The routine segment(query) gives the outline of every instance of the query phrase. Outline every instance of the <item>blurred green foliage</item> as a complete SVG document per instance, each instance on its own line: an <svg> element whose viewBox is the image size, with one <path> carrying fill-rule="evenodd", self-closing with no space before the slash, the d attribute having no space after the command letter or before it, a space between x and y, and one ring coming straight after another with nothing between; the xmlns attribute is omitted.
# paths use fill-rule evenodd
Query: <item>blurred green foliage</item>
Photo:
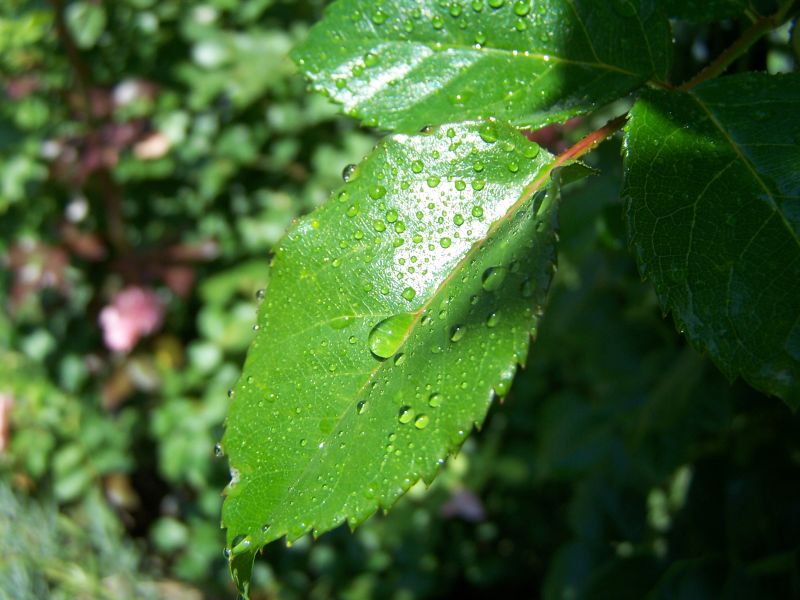
<svg viewBox="0 0 800 600"><path fill-rule="evenodd" d="M327 101L308 93L287 56L321 14L323 1L217 0L200 3L165 0L72 1L9 0L0 6L0 291L0 568L0 598L230 598L233 592L222 553L223 533L219 527L220 491L228 479L224 462L213 457L227 406L226 391L237 378L254 321L257 290L267 286L269 253L291 219L324 202L346 164L358 161L374 142L373 134L337 117ZM790 598L800 594L800 425L783 405L723 379L710 362L687 347L661 315L654 296L640 281L626 247L618 195L619 147L609 143L591 159L604 174L567 191L562 217L560 272L538 340L511 394L429 489L415 488L388 517L374 517L352 535L344 529L287 548L273 544L256 564L253 595L259 598L425 598L506 593L511 597L576 598ZM154 290L165 309L163 325L125 352L108 350L98 317L122 289L132 286ZM734 37L740 23L715 26L677 24L678 79L693 72ZM788 28L757 47L754 60L775 71L795 68ZM576 139L591 122L557 134Z"/></svg>

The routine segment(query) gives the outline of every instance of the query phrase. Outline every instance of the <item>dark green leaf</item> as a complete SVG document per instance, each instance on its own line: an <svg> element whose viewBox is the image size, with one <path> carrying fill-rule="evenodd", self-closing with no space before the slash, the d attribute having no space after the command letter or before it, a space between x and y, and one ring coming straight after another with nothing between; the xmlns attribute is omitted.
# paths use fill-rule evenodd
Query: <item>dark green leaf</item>
<svg viewBox="0 0 800 600"><path fill-rule="evenodd" d="M695 345L706 350L729 378L741 374L752 386L781 397L794 407L800 406L800 121L800 75L743 74L708 82L687 93L648 92L636 103L627 129L624 192L630 236L643 275L651 279L664 307L673 312L679 327Z"/></svg>
<svg viewBox="0 0 800 600"><path fill-rule="evenodd" d="M350 180L328 203L295 225L277 249L267 294L258 316L259 329L234 394L223 443L234 474L222 512L235 572L242 584L256 548L285 535L290 542L310 531L321 533L346 521L356 526L381 507L388 508L420 478L431 481L445 458L461 445L473 425L481 423L495 393L504 396L534 334L554 268L557 191L550 174L561 163L508 126L488 121L441 128L425 135L387 137L350 175Z"/></svg>
<svg viewBox="0 0 800 600"><path fill-rule="evenodd" d="M693 22L708 22L737 17L747 14L755 16L764 16L772 14L778 10L778 0L665 0L663 4L669 16Z"/></svg>
<svg viewBox="0 0 800 600"><path fill-rule="evenodd" d="M536 126L568 118L624 96L650 78L666 79L672 45L668 23L649 1L547 0L535 3L506 0L455 2L395 0L378 5L370 0L340 0L334 3L296 55L315 88L344 105L344 110L368 124L392 130L415 131L424 126L491 116L503 117L519 125Z"/></svg>

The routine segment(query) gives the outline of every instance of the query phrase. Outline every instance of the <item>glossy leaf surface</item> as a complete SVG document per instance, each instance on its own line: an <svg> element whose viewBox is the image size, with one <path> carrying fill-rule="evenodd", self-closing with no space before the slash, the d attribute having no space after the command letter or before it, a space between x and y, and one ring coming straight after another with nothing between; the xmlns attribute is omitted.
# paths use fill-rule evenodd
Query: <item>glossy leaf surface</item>
<svg viewBox="0 0 800 600"><path fill-rule="evenodd" d="M315 88L342 104L346 112L382 129L411 132L427 125L485 117L500 117L519 125L534 126L567 119L624 96L650 78L665 79L669 66L671 36L667 20L647 1L621 0L602 2L595 0L489 1L455 2L395 0L381 4L366 0L340 0L330 6L323 21L316 25L296 56Z"/></svg>
<svg viewBox="0 0 800 600"><path fill-rule="evenodd" d="M652 281L664 307L673 312L678 325L696 346L705 349L728 377L743 376L752 386L779 396L795 408L800 406L800 115L800 75L744 74L707 82L688 93L648 92L636 103L627 129L624 192L630 237L642 273Z"/></svg>
<svg viewBox="0 0 800 600"><path fill-rule="evenodd" d="M557 190L550 177L557 160L508 126L487 122L439 128L430 133L386 138L355 170L349 169L350 181L319 209L297 223L278 246L268 289L258 317L259 329L234 393L223 443L233 473L223 511L234 576L244 585L254 550L282 536L293 541L308 532L321 533L345 522L360 523L381 507L387 508L420 478L430 482L446 457L461 445L473 425L482 421L495 393L504 396L534 332L554 269Z"/></svg>

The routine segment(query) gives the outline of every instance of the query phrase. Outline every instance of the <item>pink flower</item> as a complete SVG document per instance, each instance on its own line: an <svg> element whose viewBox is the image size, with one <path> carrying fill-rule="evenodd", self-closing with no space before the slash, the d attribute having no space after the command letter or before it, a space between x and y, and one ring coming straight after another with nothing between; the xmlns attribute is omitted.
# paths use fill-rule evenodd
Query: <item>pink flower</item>
<svg viewBox="0 0 800 600"><path fill-rule="evenodd" d="M149 289L134 286L123 289L115 296L112 303L103 308L99 316L99 322L103 332L105 343L110 350L125 353L130 352L141 337L151 334L157 330L162 324L164 315L164 305L155 292Z"/></svg>
<svg viewBox="0 0 800 600"><path fill-rule="evenodd" d="M10 440L10 424L11 412L13 407L14 399L10 394L4 393L0 393L0 453L4 452L8 447Z"/></svg>

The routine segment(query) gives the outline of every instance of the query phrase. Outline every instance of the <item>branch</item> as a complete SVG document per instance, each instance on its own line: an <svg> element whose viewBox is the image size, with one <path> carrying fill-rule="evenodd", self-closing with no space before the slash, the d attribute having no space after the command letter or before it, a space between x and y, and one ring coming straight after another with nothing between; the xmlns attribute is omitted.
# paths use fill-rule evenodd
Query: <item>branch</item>
<svg viewBox="0 0 800 600"><path fill-rule="evenodd" d="M743 33L741 37L723 52L711 63L691 79L677 88L682 91L688 91L703 82L717 77L725 72L733 62L748 51L750 47L768 32L783 24L787 17L800 7L800 1L788 2L777 14L767 17L762 17Z"/></svg>
<svg viewBox="0 0 800 600"><path fill-rule="evenodd" d="M93 87L90 68L83 61L79 50L67 27L64 15L64 0L50 0L54 13L55 27L58 38L66 53L68 63L74 72L82 100L81 115L90 133L98 133L92 106L91 91ZM109 169L104 167L97 172L98 182L100 186L105 208L108 231L108 238L111 244L118 253L125 253L130 249L126 238L122 204L122 192Z"/></svg>

